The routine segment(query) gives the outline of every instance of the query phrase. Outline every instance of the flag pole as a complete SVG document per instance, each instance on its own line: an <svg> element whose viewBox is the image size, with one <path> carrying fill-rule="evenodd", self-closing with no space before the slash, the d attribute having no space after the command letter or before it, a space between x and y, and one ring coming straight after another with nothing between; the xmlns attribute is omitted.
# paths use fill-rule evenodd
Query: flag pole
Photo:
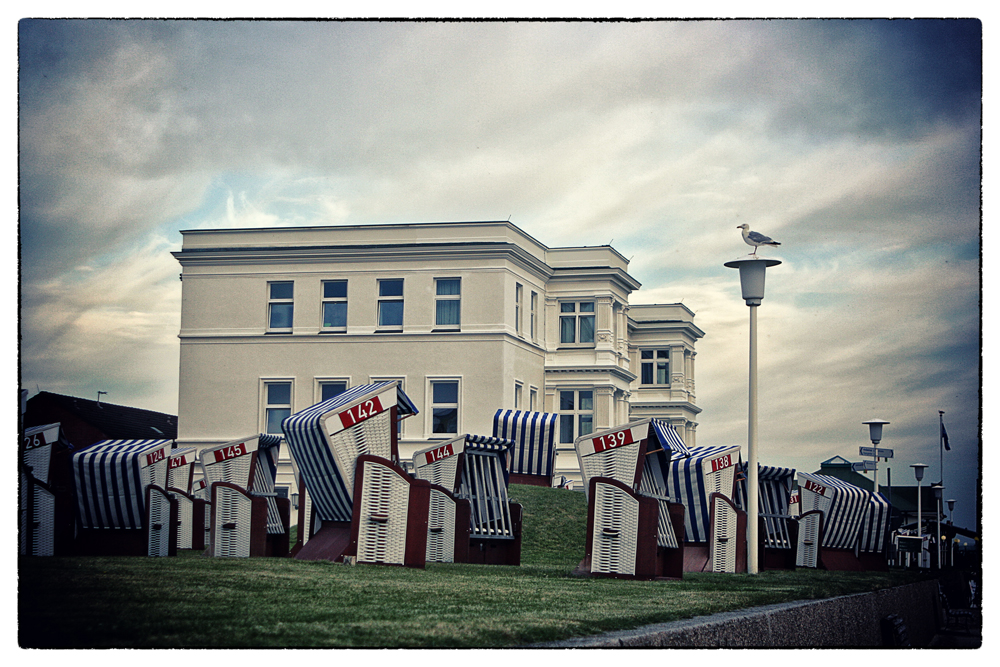
<svg viewBox="0 0 1000 667"><path fill-rule="evenodd" d="M944 483L943 455L944 441L944 436L943 417L944 411L939 410L939 445L940 467L940 483L943 487Z"/></svg>

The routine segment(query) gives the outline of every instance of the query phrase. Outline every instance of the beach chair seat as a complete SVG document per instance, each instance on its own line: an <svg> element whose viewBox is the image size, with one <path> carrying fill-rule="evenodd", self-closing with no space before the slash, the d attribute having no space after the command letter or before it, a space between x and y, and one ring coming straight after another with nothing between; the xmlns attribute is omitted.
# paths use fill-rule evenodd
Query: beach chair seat
<svg viewBox="0 0 1000 667"><path fill-rule="evenodd" d="M555 471L556 455L555 433L557 414L515 410L497 410L493 420L493 437L512 441L509 483L551 487Z"/></svg>
<svg viewBox="0 0 1000 667"><path fill-rule="evenodd" d="M263 557L267 555L267 499L252 495L245 489L236 484L228 482L213 482L211 486L212 494L212 514L209 549L212 556L219 557Z"/></svg>
<svg viewBox="0 0 1000 667"><path fill-rule="evenodd" d="M588 538L588 550L578 570L592 575L643 578L681 578L683 570L683 509L668 496L667 482L671 455L686 456L689 450L671 426L662 420L644 419L623 426L596 432L576 439L575 447L588 499L588 517L597 522ZM644 532L633 540L629 528L607 527L619 520L607 513L639 507L652 507L653 529L648 535ZM636 567L621 565L640 561L650 566ZM632 518L623 519L626 526L632 526ZM621 547L628 550L612 557ZM601 492L601 505L595 494ZM646 556L651 547L653 556Z"/></svg>
<svg viewBox="0 0 1000 667"><path fill-rule="evenodd" d="M760 542L759 547L762 555L759 561L762 569L795 569L798 535L798 523L792 515L791 504L796 471L792 469L758 464L758 534ZM736 507L742 511L747 512L748 482L748 468L746 462L740 462L737 474L736 495Z"/></svg>
<svg viewBox="0 0 1000 667"><path fill-rule="evenodd" d="M287 555L290 526L290 500L278 497L274 490L280 436L259 434L202 450L198 455L205 479L210 486L212 500L209 547L211 555L239 557L280 556ZM244 511L263 512L263 519L254 515L239 522L240 530L262 530L263 534L245 536L232 532L234 528L220 528L215 525L231 525L233 516L241 516ZM218 484L225 484L244 491L242 495L226 489L217 494L214 488ZM262 502L247 503L246 497L252 497ZM225 542L224 552L215 552L216 548ZM264 548L257 548L260 543L264 544Z"/></svg>
<svg viewBox="0 0 1000 667"><path fill-rule="evenodd" d="M20 447L18 464L20 483L18 500L19 520L19 554L24 555L40 556L67 555L72 551L75 523L71 460L74 448L65 438L59 423L26 428Z"/></svg>
<svg viewBox="0 0 1000 667"><path fill-rule="evenodd" d="M798 476L800 510L804 518L809 511L818 510L822 513L819 538L819 552L816 559L817 567L830 570L860 571L869 568L857 556L864 523L873 506L872 492L831 476L799 471ZM868 542L871 548L878 548L881 541L883 550L885 537L880 537L879 532L888 526L876 517L874 529L869 531ZM876 511L880 511L883 506L881 501L875 501ZM884 520L888 522L888 506L886 502ZM809 561L812 556L805 556L798 560ZM807 530L800 519L800 531Z"/></svg>
<svg viewBox="0 0 1000 667"><path fill-rule="evenodd" d="M352 519L352 534L351 547L345 555L355 555L358 563L381 564L423 568L426 561L427 529L430 486L428 482L410 477L403 469L378 456L364 455L357 458L355 495L356 501Z"/></svg>
<svg viewBox="0 0 1000 667"><path fill-rule="evenodd" d="M302 538L295 546L295 559L312 559L341 560L352 546L352 521L356 503L355 492L356 468L359 457L367 455L380 458L395 466L399 464L397 424L399 420L417 414L417 409L395 381L355 386L336 396L290 416L283 421L282 427L300 482L300 513L308 506L311 513L306 531L300 526L299 533ZM308 496L303 499L303 489Z"/></svg>

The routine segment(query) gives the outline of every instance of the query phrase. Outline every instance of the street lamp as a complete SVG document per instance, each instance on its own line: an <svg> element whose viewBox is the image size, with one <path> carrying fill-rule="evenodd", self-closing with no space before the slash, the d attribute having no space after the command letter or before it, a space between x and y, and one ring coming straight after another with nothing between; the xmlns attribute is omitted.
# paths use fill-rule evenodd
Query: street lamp
<svg viewBox="0 0 1000 667"><path fill-rule="evenodd" d="M749 363L748 448L747 476L748 550L748 574L755 574L759 572L758 546L759 542L758 517L759 512L758 503L759 492L758 483L757 420L757 309L764 297L765 276L766 268L780 264L780 260L748 257L724 263L726 267L738 269L740 274L742 297L750 310Z"/></svg>
<svg viewBox="0 0 1000 667"><path fill-rule="evenodd" d="M869 425L870 435L870 439L874 448L878 445L882 437L883 426L891 423L881 419L871 419L861 423ZM874 457L874 485L873 487L875 495L879 493L878 478L878 468L877 466L878 458L877 453Z"/></svg>
<svg viewBox="0 0 1000 667"><path fill-rule="evenodd" d="M924 476L924 471L929 466L923 463L910 465L914 470L915 477L917 482L917 526L920 549L918 556L918 567L920 567L920 563L922 559L922 524L921 491L920 484Z"/></svg>
<svg viewBox="0 0 1000 667"><path fill-rule="evenodd" d="M954 538L949 541L949 565L954 567L954 556L953 554L954 544L957 540L957 537L954 532L953 512L956 499L948 499L947 502L949 513L949 525L952 530Z"/></svg>
<svg viewBox="0 0 1000 667"><path fill-rule="evenodd" d="M937 516L936 550L937 554L937 561L938 569L941 569L941 560L942 556L941 547L941 522L942 506L941 504L944 487L939 483L932 486L936 503L935 512Z"/></svg>

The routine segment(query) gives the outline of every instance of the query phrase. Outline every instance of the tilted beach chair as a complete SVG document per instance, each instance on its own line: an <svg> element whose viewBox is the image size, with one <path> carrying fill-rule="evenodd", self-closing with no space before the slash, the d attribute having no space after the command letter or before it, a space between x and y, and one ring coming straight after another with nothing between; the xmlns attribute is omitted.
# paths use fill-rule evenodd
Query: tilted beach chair
<svg viewBox="0 0 1000 667"><path fill-rule="evenodd" d="M798 530L798 522L792 515L790 506L796 471L793 469L762 465L758 464L758 509L760 545L763 555L760 561L762 569L794 569L796 565ZM736 503L739 510L747 512L748 482L746 475L747 463L740 461L737 478Z"/></svg>
<svg viewBox="0 0 1000 667"><path fill-rule="evenodd" d="M427 560L434 562L461 562L520 565L522 508L519 504L511 502L508 496L510 456L515 443L504 438L466 434L415 453L413 457L414 476L432 483L431 502L428 530Z"/></svg>
<svg viewBox="0 0 1000 667"><path fill-rule="evenodd" d="M356 557L357 540L363 540L359 526L352 528L354 510L358 500L355 496L357 463L360 456L375 456L386 462L371 467L371 477L377 475L384 481L391 478L375 468L399 467L397 421L416 414L417 409L395 381L355 386L334 397L292 415L284 420L282 428L300 479L300 509L311 503L311 514L306 526L299 525L302 544L296 544L295 558L309 560L342 560L345 556ZM417 539L425 545L426 535L407 534L406 540ZM419 566L413 562L397 563L422 567L424 556L421 552ZM421 510L416 504L410 511L419 515ZM387 481L386 488L402 488ZM412 554L412 550L404 547L402 553ZM308 494L304 501L303 490Z"/></svg>
<svg viewBox="0 0 1000 667"><path fill-rule="evenodd" d="M77 503L77 514L80 528L77 535L76 550L80 555L136 555L167 556L176 554L177 503L165 491L172 440L106 440L95 444L73 455L73 469Z"/></svg>
<svg viewBox="0 0 1000 667"><path fill-rule="evenodd" d="M551 487L555 469L556 454L555 437L557 414L530 411L498 410L493 419L493 436L499 438L512 441L509 482L513 484L524 484Z"/></svg>
<svg viewBox="0 0 1000 667"><path fill-rule="evenodd" d="M287 555L290 526L290 503L288 499L277 497L274 488L280 436L259 434L201 450L199 460L211 493L211 516L209 546L210 555L224 557L281 557Z"/></svg>
<svg viewBox="0 0 1000 667"><path fill-rule="evenodd" d="M736 474L740 447L726 446L691 448L688 458L671 461L667 493L683 505L685 520L685 571L746 572L746 513L737 508L735 501Z"/></svg>
<svg viewBox="0 0 1000 667"><path fill-rule="evenodd" d="M891 514L891 504L880 494L870 494L869 499L868 510L865 515L862 523L858 546L858 558L864 570L873 571L888 571L888 550Z"/></svg>
<svg viewBox="0 0 1000 667"><path fill-rule="evenodd" d="M688 449L671 425L657 419L643 419L623 426L597 432L577 438L575 445L588 501L588 517L586 554L577 571L600 576L643 579L662 578L678 578L682 577L685 545L682 538L684 527L683 508L669 497L667 486L669 467L672 456L688 456Z"/></svg>
<svg viewBox="0 0 1000 667"><path fill-rule="evenodd" d="M59 423L25 429L19 453L19 553L23 555L46 556L71 554L74 535L74 502L71 461L73 447L65 438Z"/></svg>
<svg viewBox="0 0 1000 667"><path fill-rule="evenodd" d="M826 475L798 472L800 507L797 565L805 567L818 567L830 570L860 570L864 569L856 554L863 522L869 510L871 492L834 477Z"/></svg>

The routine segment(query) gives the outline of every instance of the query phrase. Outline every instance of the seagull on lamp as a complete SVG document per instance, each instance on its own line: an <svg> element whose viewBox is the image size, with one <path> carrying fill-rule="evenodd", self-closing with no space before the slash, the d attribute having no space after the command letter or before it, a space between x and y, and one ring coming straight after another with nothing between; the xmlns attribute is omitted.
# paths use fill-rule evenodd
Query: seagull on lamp
<svg viewBox="0 0 1000 667"><path fill-rule="evenodd" d="M758 246L765 245L775 247L781 244L772 239L757 232L749 230L749 225L745 223L736 227L742 230L742 235L744 240L747 244L755 247L753 254L755 257Z"/></svg>

